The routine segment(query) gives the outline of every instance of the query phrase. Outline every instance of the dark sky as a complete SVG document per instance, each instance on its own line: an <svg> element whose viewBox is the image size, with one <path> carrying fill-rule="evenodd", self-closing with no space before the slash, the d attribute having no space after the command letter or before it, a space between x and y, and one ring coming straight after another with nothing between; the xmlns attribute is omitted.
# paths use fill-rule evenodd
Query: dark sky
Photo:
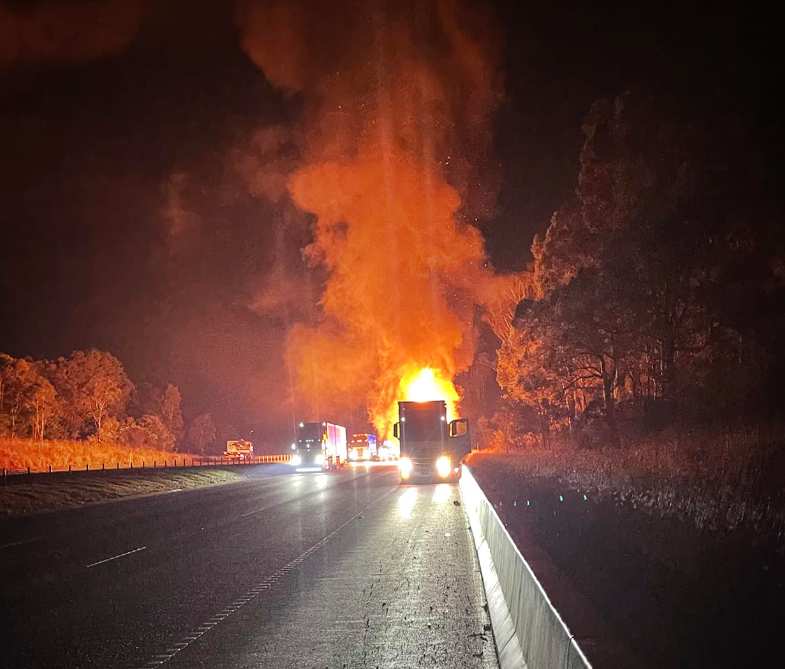
<svg viewBox="0 0 785 669"><path fill-rule="evenodd" d="M289 124L298 114L297 98L282 99L241 50L230 3L173 1L151 5L130 42L101 56L29 58L0 56L0 350L16 356L54 357L91 346L109 350L121 359L134 381L173 382L182 388L187 418L208 409L223 423L283 435L288 420L278 390L287 383L281 358L282 333L295 314L261 316L248 307L275 274L300 266L299 248L309 242L308 218L250 195L237 169L237 159L259 128ZM561 1L534 3L500 0L496 9L505 32L505 96L496 121L495 154L503 174L495 217L480 222L492 263L502 271L524 268L533 234L544 231L550 215L575 187L583 118L594 100L632 90L683 98L712 113L719 109L739 119L764 167L772 193L781 188L782 107L778 105L778 26L749 2L582 3ZM0 3L0 8L36 7L35 3Z"/></svg>

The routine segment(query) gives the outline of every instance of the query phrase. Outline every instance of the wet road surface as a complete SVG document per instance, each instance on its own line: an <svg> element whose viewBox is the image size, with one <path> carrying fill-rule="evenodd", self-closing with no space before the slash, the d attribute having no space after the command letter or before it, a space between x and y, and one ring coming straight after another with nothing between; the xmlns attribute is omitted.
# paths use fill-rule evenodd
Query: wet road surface
<svg viewBox="0 0 785 669"><path fill-rule="evenodd" d="M249 481L117 502L0 523L0 667L110 667L246 668L255 667L497 667L475 552L456 485L399 486L396 472L388 468L357 468L336 474L293 474L284 466L259 466Z"/></svg>

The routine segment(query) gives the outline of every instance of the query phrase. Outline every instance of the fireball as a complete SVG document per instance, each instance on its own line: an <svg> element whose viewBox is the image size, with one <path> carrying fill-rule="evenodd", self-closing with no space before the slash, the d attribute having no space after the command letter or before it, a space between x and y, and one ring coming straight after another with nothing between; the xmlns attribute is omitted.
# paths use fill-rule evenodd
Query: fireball
<svg viewBox="0 0 785 669"><path fill-rule="evenodd" d="M455 407L459 399L458 394L452 381L445 377L440 371L427 367L403 377L400 384L400 399L406 401L424 402L435 400L444 400L447 404L447 419L452 420L456 413Z"/></svg>
<svg viewBox="0 0 785 669"><path fill-rule="evenodd" d="M459 395L449 375L438 369L409 364L402 374L396 399L390 406L387 412L387 425L392 426L398 419L398 401L408 401L423 402L437 400L445 400L447 407L447 421L458 417L457 404L460 399Z"/></svg>

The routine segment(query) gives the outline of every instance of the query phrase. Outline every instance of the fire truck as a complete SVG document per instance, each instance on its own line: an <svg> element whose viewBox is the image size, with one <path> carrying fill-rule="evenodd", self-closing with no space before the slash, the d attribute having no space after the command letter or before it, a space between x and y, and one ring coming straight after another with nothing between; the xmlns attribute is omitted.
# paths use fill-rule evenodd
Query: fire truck
<svg viewBox="0 0 785 669"><path fill-rule="evenodd" d="M350 461L359 461L374 460L378 459L377 454L377 437L373 434L362 433L353 435L349 447L348 456Z"/></svg>
<svg viewBox="0 0 785 669"><path fill-rule="evenodd" d="M223 454L226 457L245 460L253 457L253 443L242 439L238 440L227 441L226 448Z"/></svg>
<svg viewBox="0 0 785 669"><path fill-rule="evenodd" d="M440 400L423 402L403 401L399 402L399 421L394 426L394 436L399 440L400 446L399 470L402 481L408 481L458 479L462 460L472 451L468 419L458 419L447 422L446 402Z"/></svg>
<svg viewBox="0 0 785 669"><path fill-rule="evenodd" d="M292 444L293 455L289 463L297 469L309 469L316 468L326 470L345 466L347 459L347 452L346 431L345 427L327 422L314 422L312 423L300 423L298 427L296 442Z"/></svg>

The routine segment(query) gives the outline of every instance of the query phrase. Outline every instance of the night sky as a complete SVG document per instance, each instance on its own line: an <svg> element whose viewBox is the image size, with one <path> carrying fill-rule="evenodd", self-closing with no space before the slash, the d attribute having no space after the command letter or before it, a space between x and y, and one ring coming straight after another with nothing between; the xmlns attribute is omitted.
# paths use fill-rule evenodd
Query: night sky
<svg viewBox="0 0 785 669"><path fill-rule="evenodd" d="M281 349L291 319L308 318L320 293L306 279L293 311L274 313L253 309L261 293L282 274L306 276L299 249L309 242L311 218L286 202L255 197L241 174L255 133L266 127L294 125L301 103L274 90L240 47L232 3L172 1L140 5L141 18L128 43L101 55L28 57L0 47L0 352L47 359L92 346L111 351L124 363L132 380L176 384L182 388L186 418L208 409L221 423L283 435L291 419L276 398L276 389L286 383ZM710 114L724 113L741 123L761 164L771 198L778 199L782 184L782 107L777 105L779 25L750 3L654 3L606 2L596 6L566 2L524 3L500 0L496 12L505 31L505 95L495 122L494 158L502 169L497 211L479 222L491 261L500 271L520 270L527 264L533 234L544 231L551 215L575 188L582 121L594 100L632 90L685 100ZM75 3L0 3L0 8L68 6Z"/></svg>

